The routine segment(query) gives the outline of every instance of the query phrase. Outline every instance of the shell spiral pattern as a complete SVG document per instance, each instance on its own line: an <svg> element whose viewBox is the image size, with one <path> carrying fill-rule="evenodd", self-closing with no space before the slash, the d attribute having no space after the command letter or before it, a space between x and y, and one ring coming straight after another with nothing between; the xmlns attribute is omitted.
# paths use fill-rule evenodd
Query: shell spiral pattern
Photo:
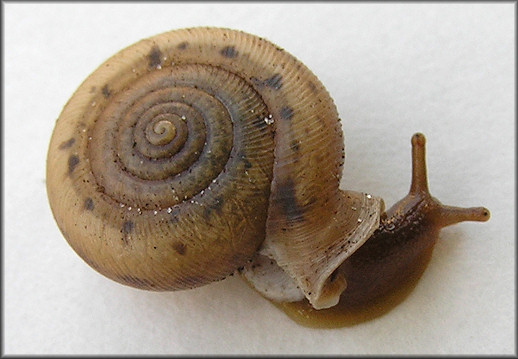
<svg viewBox="0 0 518 359"><path fill-rule="evenodd" d="M264 39L238 31L212 28L194 28L168 32L136 43L111 57L84 81L66 105L56 123L47 158L47 191L55 219L68 242L87 263L109 278L128 285L151 290L172 290L190 288L221 279L246 265L265 242L281 244L269 253L296 281L308 298L318 301L334 268L317 273L315 279L300 267L311 254L319 261L330 246L330 234L345 231L328 229L336 223L344 194L338 188L343 160L343 138L335 106L318 79L294 57ZM379 201L359 197L359 205L367 209L359 215L371 218L379 210ZM284 263L293 254L283 254L287 247L305 254L292 265ZM376 219L360 225L363 238L377 224ZM318 243L306 244L306 238L320 236ZM343 215L356 221L358 213L347 212Z"/></svg>

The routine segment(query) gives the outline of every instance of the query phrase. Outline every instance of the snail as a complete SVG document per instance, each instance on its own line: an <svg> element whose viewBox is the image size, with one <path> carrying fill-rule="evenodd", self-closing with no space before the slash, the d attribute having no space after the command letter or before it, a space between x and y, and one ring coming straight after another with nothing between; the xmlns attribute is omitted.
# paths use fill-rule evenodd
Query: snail
<svg viewBox="0 0 518 359"><path fill-rule="evenodd" d="M105 62L82 83L64 107L55 125L47 155L47 193L53 215L64 237L82 259L101 274L119 283L143 289L161 291L195 288L238 273L263 296L275 302L308 302L315 311L333 307L345 296L352 302L366 301L388 292L399 285L413 268L421 264L436 242L440 228L462 221L487 221L490 212L484 207L462 208L443 205L428 192L425 161L425 137L419 133L412 137L412 180L409 194L387 211L381 198L369 194L339 189L345 155L341 123L333 101L323 85L310 70L286 51L266 40L243 32L217 28L189 28L165 33L143 40L119 52Z"/></svg>

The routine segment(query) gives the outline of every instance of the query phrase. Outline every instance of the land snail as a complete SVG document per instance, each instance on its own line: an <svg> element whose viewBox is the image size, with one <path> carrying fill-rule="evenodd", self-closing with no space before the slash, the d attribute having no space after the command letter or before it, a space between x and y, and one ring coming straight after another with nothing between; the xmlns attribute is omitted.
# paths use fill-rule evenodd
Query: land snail
<svg viewBox="0 0 518 359"><path fill-rule="evenodd" d="M211 283L238 273L261 294L275 303L306 303L306 314L339 308L338 302L354 305L375 300L403 285L411 274L422 270L438 237L440 228L463 221L487 221L490 213L484 207L462 208L443 205L428 193L425 160L425 137L418 133L412 137L412 176L409 194L385 212L383 200L373 195L339 189L344 159L344 140L336 107L320 81L299 61L282 49L266 40L243 32L217 28L191 28L168 32L141 41L119 52L105 62L83 82L65 106L55 125L47 156L47 192L53 215L64 237L82 259L100 273L120 283L139 288L159 291L188 289Z"/></svg>

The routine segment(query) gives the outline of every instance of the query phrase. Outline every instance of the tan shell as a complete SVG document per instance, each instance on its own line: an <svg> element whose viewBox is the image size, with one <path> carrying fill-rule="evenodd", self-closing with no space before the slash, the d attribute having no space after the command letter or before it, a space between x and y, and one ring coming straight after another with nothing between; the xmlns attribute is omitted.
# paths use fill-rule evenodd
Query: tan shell
<svg viewBox="0 0 518 359"><path fill-rule="evenodd" d="M370 234L379 223L380 200L361 194L343 192L338 188L343 162L343 137L335 105L318 79L302 64L284 50L261 38L233 30L213 28L192 28L165 33L139 42L117 53L87 78L67 103L56 123L47 157L47 187L50 204L59 228L74 250L91 266L109 278L128 285L151 290L175 290L195 287L221 279L248 264L263 244L261 251L271 257L297 284L315 308L332 305L345 287L343 279L338 280L331 274Z"/></svg>

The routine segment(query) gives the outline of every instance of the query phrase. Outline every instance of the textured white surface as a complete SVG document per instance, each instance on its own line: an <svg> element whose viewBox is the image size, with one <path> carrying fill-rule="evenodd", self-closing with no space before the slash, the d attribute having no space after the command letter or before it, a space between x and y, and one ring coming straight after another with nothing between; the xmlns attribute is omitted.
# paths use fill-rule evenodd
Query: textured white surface
<svg viewBox="0 0 518 359"><path fill-rule="evenodd" d="M515 218L514 153L515 139L514 4L350 4L163 3L149 4L62 4L4 3L4 172L5 176L4 239L4 353L129 354L299 354L510 354L515 352ZM44 182L47 144L56 118L79 83L109 56L140 39L172 29L200 25L213 25L240 29L265 37L292 53L314 71L330 92L342 117L348 151L342 187L381 195L389 206L408 191L410 174L410 135L419 130L428 137L428 164L431 192L445 203L464 206L486 205L493 213L489 223L467 223L444 229L430 265L414 292L400 305L379 319L345 329L319 330L299 327L236 277L200 289L175 293L151 293L124 287L102 277L86 265L66 244L53 220L47 202Z"/></svg>

